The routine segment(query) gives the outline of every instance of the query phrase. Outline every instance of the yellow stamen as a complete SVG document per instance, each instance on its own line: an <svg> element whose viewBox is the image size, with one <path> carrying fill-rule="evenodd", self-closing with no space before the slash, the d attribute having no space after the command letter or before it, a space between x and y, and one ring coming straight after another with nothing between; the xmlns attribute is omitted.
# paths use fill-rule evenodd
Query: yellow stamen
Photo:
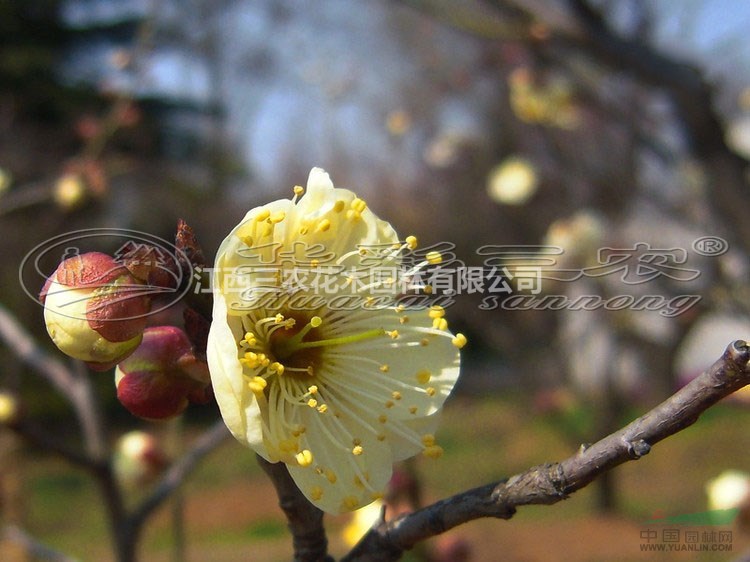
<svg viewBox="0 0 750 562"><path fill-rule="evenodd" d="M269 218L270 214L271 214L269 209L264 208L256 215L254 220L257 222L261 222L264 221Z"/></svg>
<svg viewBox="0 0 750 562"><path fill-rule="evenodd" d="M435 436L431 434L426 434L422 436L421 440L425 447L430 447L434 445L435 445Z"/></svg>
<svg viewBox="0 0 750 562"><path fill-rule="evenodd" d="M434 329L443 330L447 330L448 326L448 321L444 318L434 318L432 324Z"/></svg>
<svg viewBox="0 0 750 562"><path fill-rule="evenodd" d="M258 395L262 395L267 385L267 381L261 377L255 376L249 381L248 385L253 394Z"/></svg>
<svg viewBox="0 0 750 562"><path fill-rule="evenodd" d="M279 375L283 375L285 369L284 365L278 362L274 362L269 365L269 371L270 371Z"/></svg>
<svg viewBox="0 0 750 562"><path fill-rule="evenodd" d="M364 451L363 452L363 447L360 445L355 445L352 450L352 454L356 456L362 455Z"/></svg>
<svg viewBox="0 0 750 562"><path fill-rule="evenodd" d="M435 251L431 251L426 254L425 258L428 263L432 265L436 265L441 263L443 258L440 252Z"/></svg>
<svg viewBox="0 0 750 562"><path fill-rule="evenodd" d="M432 305L428 313L430 318L434 319L441 318L445 315L445 310L442 306L438 305Z"/></svg>
<svg viewBox="0 0 750 562"><path fill-rule="evenodd" d="M418 242L417 238L414 236L408 236L405 240L408 249L413 250L417 248Z"/></svg>
<svg viewBox="0 0 750 562"><path fill-rule="evenodd" d="M325 232L329 230L331 226L331 223L329 219L323 219L317 224L316 228L316 232Z"/></svg>
<svg viewBox="0 0 750 562"><path fill-rule="evenodd" d="M316 486L312 487L309 494L311 499L314 501L317 501L321 499L323 495L323 489L319 486Z"/></svg>
<svg viewBox="0 0 750 562"><path fill-rule="evenodd" d="M422 370L416 373L416 377L417 381L421 384L426 384L430 381L431 377L431 375L430 371L426 370Z"/></svg>
<svg viewBox="0 0 750 562"><path fill-rule="evenodd" d="M467 338L461 333L457 333L455 337L451 339L453 345L460 349L464 347L465 346L467 342Z"/></svg>
<svg viewBox="0 0 750 562"><path fill-rule="evenodd" d="M313 456L311 450L306 449L295 455L295 460L296 458L298 464L303 467L306 467L311 465L313 461Z"/></svg>
<svg viewBox="0 0 750 562"><path fill-rule="evenodd" d="M438 445L432 445L426 447L423 452L424 455L430 458L436 459L442 456L443 452L443 448Z"/></svg>

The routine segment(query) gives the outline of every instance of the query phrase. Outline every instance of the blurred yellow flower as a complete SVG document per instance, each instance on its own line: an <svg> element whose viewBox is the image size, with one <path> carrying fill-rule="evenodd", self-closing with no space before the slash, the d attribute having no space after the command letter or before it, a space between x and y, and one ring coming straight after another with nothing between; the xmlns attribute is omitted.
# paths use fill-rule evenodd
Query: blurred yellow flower
<svg viewBox="0 0 750 562"><path fill-rule="evenodd" d="M75 208L83 202L86 196L86 187L82 179L78 174L72 173L68 173L61 176L56 182L53 189L53 199L58 206L65 210L69 210Z"/></svg>
<svg viewBox="0 0 750 562"><path fill-rule="evenodd" d="M708 506L709 510L722 510L731 509L739 507L750 499L750 475L744 472L733 470L726 470L717 477L709 481L706 485L706 491L708 499Z"/></svg>
<svg viewBox="0 0 750 562"><path fill-rule="evenodd" d="M449 332L442 308L411 310L399 305L397 291L386 290L393 279L363 284L352 272L367 273L386 266L401 268L403 253L417 246L414 236L401 243L391 225L377 218L352 191L335 188L324 170L312 169L305 194L299 185L292 200L284 199L251 210L218 248L213 278L214 306L207 353L214 391L225 422L234 436L269 461L286 463L295 482L310 501L329 513L353 511L379 498L391 475L393 462L421 452L436 458L442 450L433 438L437 413L456 382L459 370L459 346L466 338ZM309 278L325 269L327 284ZM427 260L411 268L412 272L427 265Z"/></svg>
<svg viewBox="0 0 750 562"><path fill-rule="evenodd" d="M342 536L345 543L349 548L354 547L379 519L384 505L380 499L370 504L353 512L352 517L348 524L342 529Z"/></svg>
<svg viewBox="0 0 750 562"><path fill-rule="evenodd" d="M0 392L0 424L13 423L18 415L18 405L16 399L11 394L4 392Z"/></svg>
<svg viewBox="0 0 750 562"><path fill-rule="evenodd" d="M573 87L569 80L559 76L553 76L544 83L539 83L529 68L522 67L515 70L509 75L508 80L510 91L510 104L515 115L522 121L566 129L574 129L580 123L580 113L576 104Z"/></svg>
<svg viewBox="0 0 750 562"><path fill-rule="evenodd" d="M498 203L509 205L523 205L531 198L536 191L538 184L538 180L535 168L531 162L518 156L510 156L490 171L488 178L487 190L490 197Z"/></svg>

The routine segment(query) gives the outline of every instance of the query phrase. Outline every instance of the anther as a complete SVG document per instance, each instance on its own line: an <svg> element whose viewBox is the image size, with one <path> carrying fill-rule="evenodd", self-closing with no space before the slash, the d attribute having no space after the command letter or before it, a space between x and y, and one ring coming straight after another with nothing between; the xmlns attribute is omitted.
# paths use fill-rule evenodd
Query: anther
<svg viewBox="0 0 750 562"><path fill-rule="evenodd" d="M443 452L443 448L438 445L432 445L426 447L423 452L424 455L430 458L436 459L442 456Z"/></svg>
<svg viewBox="0 0 750 562"><path fill-rule="evenodd" d="M467 341L467 340L466 336L461 333L457 333L454 338L451 339L453 345L460 349L464 347L466 345Z"/></svg>
<svg viewBox="0 0 750 562"><path fill-rule="evenodd" d="M430 381L431 377L431 375L430 371L426 370L422 370L416 373L416 377L417 381L421 384L426 384Z"/></svg>
<svg viewBox="0 0 750 562"><path fill-rule="evenodd" d="M429 310L428 314L430 318L435 319L442 318L445 314L445 310L442 306L438 305L432 305Z"/></svg>
<svg viewBox="0 0 750 562"><path fill-rule="evenodd" d="M351 209L359 213L362 213L366 208L366 203L364 200L355 197L352 201L350 205Z"/></svg>
<svg viewBox="0 0 750 562"><path fill-rule="evenodd" d="M441 263L443 258L440 252L434 251L426 253L425 258L428 263L432 265L436 265Z"/></svg>
<svg viewBox="0 0 750 562"><path fill-rule="evenodd" d="M414 236L407 236L405 240L406 246L407 244L408 249L413 250L417 248L418 242L417 238Z"/></svg>
<svg viewBox="0 0 750 562"><path fill-rule="evenodd" d="M255 376L249 381L248 386L252 392L256 395L262 395L267 385L267 381L261 377Z"/></svg>
<svg viewBox="0 0 750 562"><path fill-rule="evenodd" d="M361 445L357 445L352 448L352 454L356 456L359 456L363 454L363 448Z"/></svg>
<svg viewBox="0 0 750 562"><path fill-rule="evenodd" d="M298 464L303 467L306 467L311 465L313 461L313 456L311 450L306 449L294 455L296 460Z"/></svg>
<svg viewBox="0 0 750 562"><path fill-rule="evenodd" d="M432 325L434 329L442 330L443 331L447 330L448 326L448 321L444 318L434 318L433 321Z"/></svg>

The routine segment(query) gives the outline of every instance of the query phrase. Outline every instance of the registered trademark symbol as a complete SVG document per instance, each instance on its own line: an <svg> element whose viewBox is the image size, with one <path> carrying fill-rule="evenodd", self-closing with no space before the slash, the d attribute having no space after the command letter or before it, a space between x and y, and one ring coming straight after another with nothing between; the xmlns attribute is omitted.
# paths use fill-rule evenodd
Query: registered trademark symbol
<svg viewBox="0 0 750 562"><path fill-rule="evenodd" d="M693 241L692 246L695 252L704 256L718 256L727 252L729 248L729 244L725 239L715 236L704 236Z"/></svg>

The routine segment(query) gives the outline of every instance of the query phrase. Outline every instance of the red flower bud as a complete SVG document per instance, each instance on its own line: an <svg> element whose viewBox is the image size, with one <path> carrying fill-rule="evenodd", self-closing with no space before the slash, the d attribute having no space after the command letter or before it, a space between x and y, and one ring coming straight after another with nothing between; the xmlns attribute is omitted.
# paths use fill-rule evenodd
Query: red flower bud
<svg viewBox="0 0 750 562"><path fill-rule="evenodd" d="M132 414L145 419L165 419L180 414L190 402L204 403L208 398L209 375L206 363L198 359L193 352L191 343L183 331L175 327L164 326L145 329L143 341L136 351L117 366L115 378L118 399Z"/></svg>
<svg viewBox="0 0 750 562"><path fill-rule="evenodd" d="M62 262L43 287L40 297L45 306L45 321L49 335L60 350L72 357L86 361L95 370L106 370L131 353L140 342L151 302L143 286L121 265L108 255L96 252L92 252L70 258Z"/></svg>

